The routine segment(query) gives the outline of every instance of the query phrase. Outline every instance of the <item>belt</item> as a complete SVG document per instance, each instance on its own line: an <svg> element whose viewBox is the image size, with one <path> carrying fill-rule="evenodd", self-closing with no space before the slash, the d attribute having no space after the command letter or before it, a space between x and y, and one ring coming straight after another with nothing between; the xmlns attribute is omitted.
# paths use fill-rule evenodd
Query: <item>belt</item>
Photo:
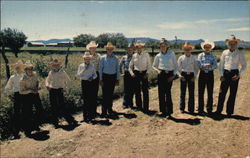
<svg viewBox="0 0 250 158"><path fill-rule="evenodd" d="M224 69L225 72L238 72L240 70L236 69L228 70Z"/></svg>
<svg viewBox="0 0 250 158"><path fill-rule="evenodd" d="M162 72L168 74L168 73L172 73L174 71L170 70L172 71L168 70L164 70L158 69Z"/></svg>
<svg viewBox="0 0 250 158"><path fill-rule="evenodd" d="M208 73L210 73L214 71L212 70L201 70L201 72Z"/></svg>
<svg viewBox="0 0 250 158"><path fill-rule="evenodd" d="M146 70L142 71L134 70L134 72L141 73L146 73L148 71Z"/></svg>
<svg viewBox="0 0 250 158"><path fill-rule="evenodd" d="M181 72L186 74L188 75L193 74L195 73L193 72Z"/></svg>

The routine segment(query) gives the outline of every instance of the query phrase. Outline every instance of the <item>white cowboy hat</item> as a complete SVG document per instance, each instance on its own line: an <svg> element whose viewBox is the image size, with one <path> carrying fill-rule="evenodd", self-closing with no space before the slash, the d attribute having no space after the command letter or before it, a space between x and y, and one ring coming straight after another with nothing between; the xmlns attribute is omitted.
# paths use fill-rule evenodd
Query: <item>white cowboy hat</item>
<svg viewBox="0 0 250 158"><path fill-rule="evenodd" d="M135 47L141 46L142 47L146 46L145 45L145 43L141 42L143 41L137 40L135 44Z"/></svg>
<svg viewBox="0 0 250 158"><path fill-rule="evenodd" d="M240 39L236 39L235 35L231 35L228 40L227 38L225 41L226 44L229 44L229 42L237 42L238 45L241 41Z"/></svg>
<svg viewBox="0 0 250 158"><path fill-rule="evenodd" d="M206 40L200 44L202 49L204 50L204 46L208 44L211 45L211 49L213 49L215 47L215 43L212 41Z"/></svg>
<svg viewBox="0 0 250 158"><path fill-rule="evenodd" d="M97 48L95 47L98 47L98 43L97 45L95 41L91 41L88 45L87 43L86 49L89 50L89 48L93 47Z"/></svg>
<svg viewBox="0 0 250 158"><path fill-rule="evenodd" d="M110 42L108 42L107 45L104 46L104 48L115 48L115 46Z"/></svg>
<svg viewBox="0 0 250 158"><path fill-rule="evenodd" d="M168 48L169 46L169 45L168 41L164 38L162 38L161 41L160 41L158 46L161 46L163 44L167 45Z"/></svg>
<svg viewBox="0 0 250 158"><path fill-rule="evenodd" d="M93 56L89 53L91 52L86 51L83 56L83 58L91 58Z"/></svg>
<svg viewBox="0 0 250 158"><path fill-rule="evenodd" d="M57 59L53 59L52 61L48 63L48 66L53 66L60 65L61 67L62 63L63 62L61 62Z"/></svg>

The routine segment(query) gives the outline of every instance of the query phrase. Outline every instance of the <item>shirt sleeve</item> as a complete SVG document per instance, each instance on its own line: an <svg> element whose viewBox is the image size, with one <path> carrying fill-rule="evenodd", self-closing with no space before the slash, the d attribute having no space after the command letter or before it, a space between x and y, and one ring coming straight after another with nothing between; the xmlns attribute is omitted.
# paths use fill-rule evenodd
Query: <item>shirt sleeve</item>
<svg viewBox="0 0 250 158"><path fill-rule="evenodd" d="M45 86L48 87L49 87L51 80L51 71L50 71L45 81Z"/></svg>
<svg viewBox="0 0 250 158"><path fill-rule="evenodd" d="M178 59L177 63L178 65L178 69L177 74L180 78L182 75L181 76L182 64L182 57L181 55Z"/></svg>
<svg viewBox="0 0 250 158"><path fill-rule="evenodd" d="M178 66L175 53L173 51L173 59L172 57L174 65L174 69L173 73L175 76L178 70Z"/></svg>
<svg viewBox="0 0 250 158"><path fill-rule="evenodd" d="M120 59L116 58L116 68L117 80L121 79L120 78L120 74L119 65L119 60Z"/></svg>
<svg viewBox="0 0 250 158"><path fill-rule="evenodd" d="M197 67L200 68L202 67L201 62L201 54L199 54L197 59L195 63L196 63Z"/></svg>
<svg viewBox="0 0 250 158"><path fill-rule="evenodd" d="M133 77L134 73L133 71L134 63L134 57L135 59L134 55L133 55L131 60L129 64L129 72Z"/></svg>
<svg viewBox="0 0 250 158"><path fill-rule="evenodd" d="M122 58L119 65L121 75L122 73L123 75L124 70L123 72L124 68L124 57L122 57Z"/></svg>
<svg viewBox="0 0 250 158"><path fill-rule="evenodd" d="M194 76L196 79L199 69L199 68L195 63L194 65ZM193 56L194 63L197 61L195 57Z"/></svg>
<svg viewBox="0 0 250 158"><path fill-rule="evenodd" d="M241 68L239 72L239 75L243 75L241 74L244 73L247 67L247 63L243 53L241 51L240 53L240 60Z"/></svg>
<svg viewBox="0 0 250 158"><path fill-rule="evenodd" d="M158 70L159 62L159 56L157 54L154 58L154 62L153 63L152 68L157 71Z"/></svg>
<svg viewBox="0 0 250 158"><path fill-rule="evenodd" d="M223 76L224 72L225 56L224 54L226 53L222 52L222 54L220 58L219 68L220 76Z"/></svg>
<svg viewBox="0 0 250 158"><path fill-rule="evenodd" d="M65 85L65 89L68 90L71 88L71 80L66 72L64 71Z"/></svg>
<svg viewBox="0 0 250 158"><path fill-rule="evenodd" d="M85 66L79 65L77 73L76 77L77 76L79 78L82 76L86 68Z"/></svg>
<svg viewBox="0 0 250 158"><path fill-rule="evenodd" d="M5 87L5 91L7 96L11 95L10 94L10 91L13 90L13 79L11 76L7 83Z"/></svg>
<svg viewBox="0 0 250 158"><path fill-rule="evenodd" d="M94 66L93 64L92 75L93 73L93 79L96 79L97 78L97 74Z"/></svg>
<svg viewBox="0 0 250 158"><path fill-rule="evenodd" d="M103 58L100 59L99 68L99 74L100 80L102 80L103 70Z"/></svg>
<svg viewBox="0 0 250 158"><path fill-rule="evenodd" d="M151 70L152 66L151 64L151 60L149 54L147 52L147 73L149 74Z"/></svg>

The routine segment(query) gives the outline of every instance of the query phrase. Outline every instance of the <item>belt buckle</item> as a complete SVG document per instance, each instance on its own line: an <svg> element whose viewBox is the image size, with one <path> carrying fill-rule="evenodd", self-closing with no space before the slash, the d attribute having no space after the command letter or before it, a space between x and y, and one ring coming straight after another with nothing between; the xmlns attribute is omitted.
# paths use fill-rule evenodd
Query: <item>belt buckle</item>
<svg viewBox="0 0 250 158"><path fill-rule="evenodd" d="M185 74L189 75L192 73L190 72L188 72Z"/></svg>
<svg viewBox="0 0 250 158"><path fill-rule="evenodd" d="M165 69L165 73L168 74L170 72L166 70Z"/></svg>
<svg viewBox="0 0 250 158"><path fill-rule="evenodd" d="M210 72L208 70L204 70L205 74L206 73Z"/></svg>

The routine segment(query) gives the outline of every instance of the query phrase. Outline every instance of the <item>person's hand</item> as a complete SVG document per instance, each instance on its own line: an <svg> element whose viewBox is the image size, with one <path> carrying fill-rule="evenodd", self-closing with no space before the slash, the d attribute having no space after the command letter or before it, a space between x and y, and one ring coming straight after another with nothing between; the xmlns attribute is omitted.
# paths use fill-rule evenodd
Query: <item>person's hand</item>
<svg viewBox="0 0 250 158"><path fill-rule="evenodd" d="M14 97L10 95L8 97L13 103L14 101Z"/></svg>
<svg viewBox="0 0 250 158"><path fill-rule="evenodd" d="M241 77L238 75L234 75L232 78L233 81L235 81L239 79Z"/></svg>
<svg viewBox="0 0 250 158"><path fill-rule="evenodd" d="M134 77L132 78L135 78L137 76L134 74L130 76Z"/></svg>
<svg viewBox="0 0 250 158"><path fill-rule="evenodd" d="M119 80L116 80L116 81L115 85L118 86L119 86Z"/></svg>
<svg viewBox="0 0 250 158"><path fill-rule="evenodd" d="M172 76L167 79L169 81L167 82L172 82L175 77L174 75Z"/></svg>
<svg viewBox="0 0 250 158"><path fill-rule="evenodd" d="M221 83L222 82L226 80L225 79L222 75L220 78Z"/></svg>
<svg viewBox="0 0 250 158"><path fill-rule="evenodd" d="M47 86L46 87L49 92L51 88Z"/></svg>
<svg viewBox="0 0 250 158"><path fill-rule="evenodd" d="M157 69L157 73L160 74L161 72L161 70Z"/></svg>
<svg viewBox="0 0 250 158"><path fill-rule="evenodd" d="M100 86L103 86L103 81L101 79L99 82Z"/></svg>
<svg viewBox="0 0 250 158"><path fill-rule="evenodd" d="M180 78L181 81L186 81L186 80L182 75Z"/></svg>
<svg viewBox="0 0 250 158"><path fill-rule="evenodd" d="M125 75L123 74L119 75L122 77Z"/></svg>
<svg viewBox="0 0 250 158"><path fill-rule="evenodd" d="M194 82L195 81L195 77L194 76L191 80L191 82Z"/></svg>

